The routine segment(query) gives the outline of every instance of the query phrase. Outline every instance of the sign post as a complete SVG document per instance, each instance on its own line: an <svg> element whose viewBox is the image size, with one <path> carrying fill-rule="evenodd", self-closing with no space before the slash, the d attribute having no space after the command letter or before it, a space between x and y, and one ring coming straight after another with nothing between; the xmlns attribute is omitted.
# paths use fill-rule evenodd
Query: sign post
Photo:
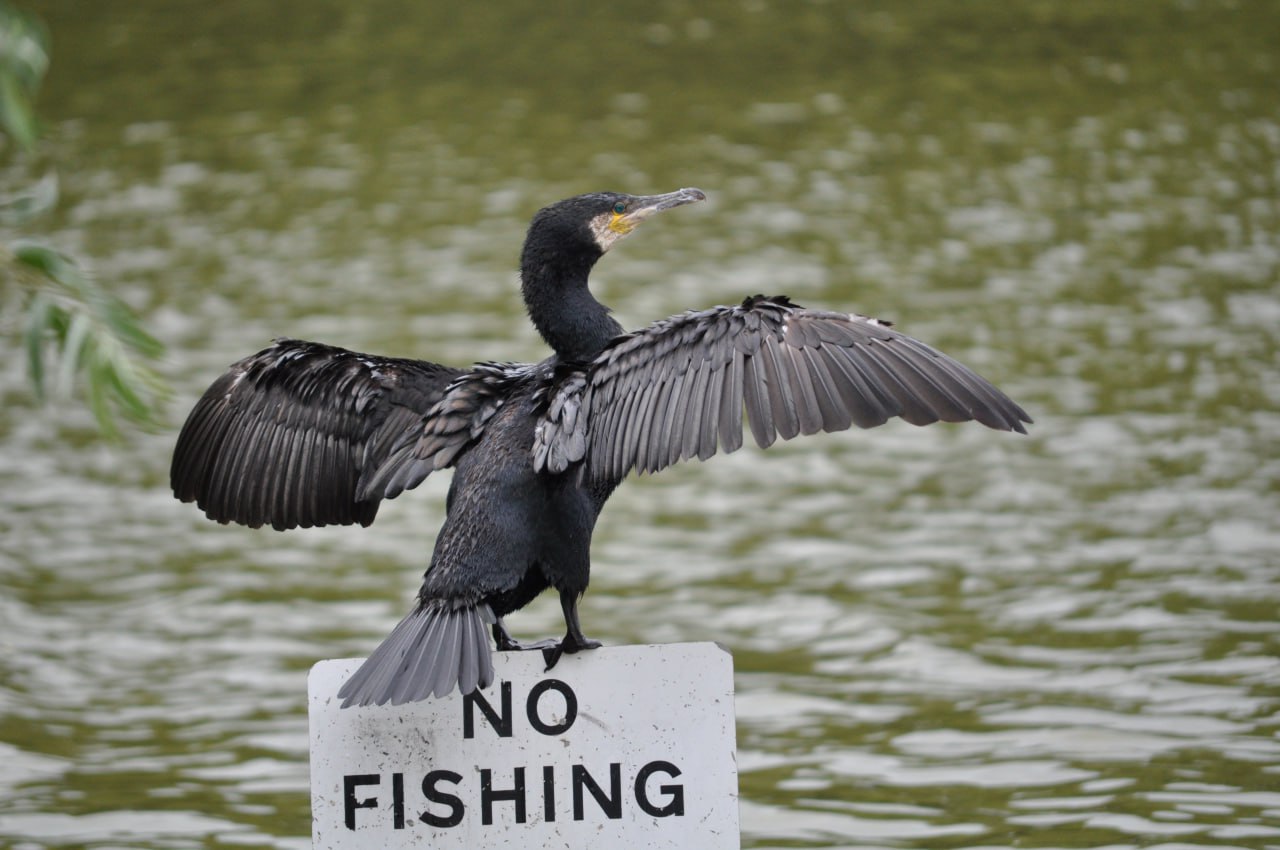
<svg viewBox="0 0 1280 850"><path fill-rule="evenodd" d="M336 691L360 663L358 659L321 661L309 676L313 850L356 850L412 848L495 850L538 847L626 850L739 850L732 657L713 643L602 648L566 657L547 672L541 652L501 652L494 655L496 678L492 685L465 697L456 694L406 705L341 708Z"/></svg>

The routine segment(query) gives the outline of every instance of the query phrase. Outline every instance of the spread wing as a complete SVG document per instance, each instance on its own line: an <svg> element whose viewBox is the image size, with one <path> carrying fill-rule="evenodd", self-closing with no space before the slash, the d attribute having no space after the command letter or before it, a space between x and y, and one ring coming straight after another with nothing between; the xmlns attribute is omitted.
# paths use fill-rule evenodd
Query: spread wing
<svg viewBox="0 0 1280 850"><path fill-rule="evenodd" d="M376 515L379 499L357 500L359 476L379 465L403 433L418 423L462 370L422 361L372 356L311 342L284 339L238 362L210 386L189 415L178 439L171 467L171 487L179 500L196 502L211 519L259 527L267 523L278 529L336 524L370 524Z"/></svg>
<svg viewBox="0 0 1280 850"><path fill-rule="evenodd" d="M975 420L991 428L1025 433L1026 412L992 384L950 357L871 318L802 308L783 297L753 296L738 306L682 314L620 338L586 367L563 377L550 392L534 446L535 466L556 473L581 460L592 478L619 480L632 469L651 473L687 458L707 459L718 450L729 452L741 448L743 409L757 445L768 447L776 438L877 426L896 416L916 425Z"/></svg>

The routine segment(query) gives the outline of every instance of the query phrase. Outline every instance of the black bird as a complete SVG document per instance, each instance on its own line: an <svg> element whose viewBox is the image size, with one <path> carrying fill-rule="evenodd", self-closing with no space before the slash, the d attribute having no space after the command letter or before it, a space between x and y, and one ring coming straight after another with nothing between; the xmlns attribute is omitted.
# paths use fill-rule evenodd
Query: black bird
<svg viewBox="0 0 1280 850"><path fill-rule="evenodd" d="M212 520L282 528L373 522L379 503L417 485L436 469L454 467L446 514L416 605L341 689L344 706L407 702L487 686L493 678L488 631L500 650L521 649L501 620L550 587L558 591L567 629L559 644L540 643L552 665L560 655L600 646L581 630L576 603L588 587L590 534L606 500L631 469L653 473L681 460L737 450L743 443L743 410L757 444L767 448L776 438L877 426L894 416L916 425L973 420L995 429L1025 433L1028 414L998 389L960 363L870 317L802 308L785 297L750 296L740 304L680 314L628 334L587 289L591 268L614 243L656 212L706 199L702 191L690 188L653 197L601 192L565 199L538 211L529 227L519 267L528 316L554 353L538 364L480 363L469 369L364 354L287 338L231 366L199 400L182 429L173 458L170 481L178 499L196 502Z"/></svg>

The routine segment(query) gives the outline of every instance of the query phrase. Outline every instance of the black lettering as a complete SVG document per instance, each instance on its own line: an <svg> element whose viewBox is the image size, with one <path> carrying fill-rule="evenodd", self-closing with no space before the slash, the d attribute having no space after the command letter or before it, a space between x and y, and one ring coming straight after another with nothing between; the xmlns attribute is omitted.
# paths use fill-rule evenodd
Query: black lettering
<svg viewBox="0 0 1280 850"><path fill-rule="evenodd" d="M539 682L531 689L527 699L526 709L530 725L541 734L550 736L561 734L569 729L575 721L578 707L576 695L567 683L557 679L548 679ZM539 714L539 701L548 690L554 690L560 693L565 702L565 717L558 723L552 724L544 723Z"/></svg>
<svg viewBox="0 0 1280 850"><path fill-rule="evenodd" d="M393 809L393 828L398 829L403 829L405 824L404 790L403 773L392 773Z"/></svg>
<svg viewBox="0 0 1280 850"><path fill-rule="evenodd" d="M482 824L487 826L493 824L492 807L493 802L509 800L515 802L515 814L516 822L521 824L526 822L524 767L514 767L514 786L511 790L495 791L492 785L492 771L488 769L481 769L481 790Z"/></svg>
<svg viewBox="0 0 1280 850"><path fill-rule="evenodd" d="M355 830L355 819L356 809L365 808L377 808L377 797L369 797L357 802L355 798L355 791L357 787L364 785L380 785L380 778L378 774L344 775L344 810L346 827L350 830Z"/></svg>
<svg viewBox="0 0 1280 850"><path fill-rule="evenodd" d="M508 681L503 681L500 686L501 702L501 714L495 711L478 689L464 696L463 701L463 723L464 739L474 739L474 708L478 706L485 718L500 737L511 737L513 733L512 708L512 684Z"/></svg>
<svg viewBox="0 0 1280 850"><path fill-rule="evenodd" d="M645 813L654 817L684 816L684 808L683 785L660 785L658 791L669 796L664 806L656 806L649 800L647 782L652 774L661 771L674 779L682 774L679 768L667 761L657 760L648 763L641 768L637 775L635 783L635 794L638 805Z"/></svg>
<svg viewBox="0 0 1280 850"><path fill-rule="evenodd" d="M583 765L572 765L573 807L573 819L579 821L584 820L583 789L589 790L602 811L611 819L620 819L622 814L621 775L621 766L618 762L610 763L610 792L607 796Z"/></svg>
<svg viewBox="0 0 1280 850"><path fill-rule="evenodd" d="M444 781L457 784L463 779L460 774L445 770L433 770L424 777L422 784L422 791L428 802L449 806L450 812L445 816L433 814L429 811L424 811L419 817L420 821L434 827L447 828L457 826L463 819L465 808L460 798L437 788L437 783Z"/></svg>
<svg viewBox="0 0 1280 850"><path fill-rule="evenodd" d="M555 821L555 800L554 767L549 765L543 767L544 822L550 823Z"/></svg>

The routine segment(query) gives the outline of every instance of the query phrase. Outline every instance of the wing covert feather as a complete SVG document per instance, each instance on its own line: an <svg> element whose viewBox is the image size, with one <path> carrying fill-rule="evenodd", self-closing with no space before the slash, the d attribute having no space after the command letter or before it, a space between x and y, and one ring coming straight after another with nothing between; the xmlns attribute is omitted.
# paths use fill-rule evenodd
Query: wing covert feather
<svg viewBox="0 0 1280 850"><path fill-rule="evenodd" d="M549 433L541 448L549 453L539 463L565 463L576 440L581 440L584 448L567 462L580 459L585 451L585 434L575 435L575 425L562 419L566 409L578 410L581 387L570 372L567 384L554 385L549 375L539 375L537 366L506 363L480 363L448 384L439 400L408 430L401 431L385 456L365 465L357 483L357 497L363 500L390 499L420 484L431 472L451 466L463 452L481 436L490 420L503 406L516 385L540 379L554 394L548 403L559 411L561 417L544 425ZM585 429L587 420L583 419L577 425Z"/></svg>

